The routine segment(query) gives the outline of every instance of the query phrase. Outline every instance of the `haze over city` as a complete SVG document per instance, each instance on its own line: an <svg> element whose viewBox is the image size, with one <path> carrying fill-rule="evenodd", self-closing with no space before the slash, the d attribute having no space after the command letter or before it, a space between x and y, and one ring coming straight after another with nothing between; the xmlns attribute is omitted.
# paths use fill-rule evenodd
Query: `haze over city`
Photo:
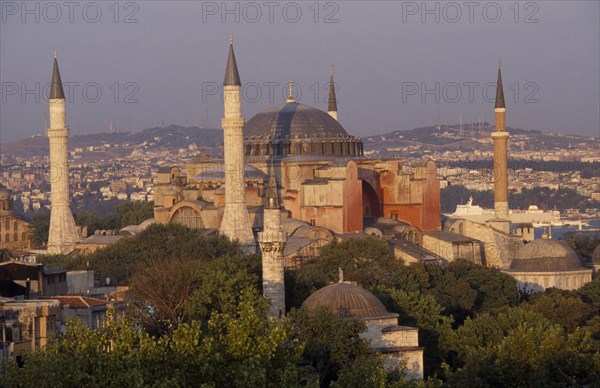
<svg viewBox="0 0 600 388"><path fill-rule="evenodd" d="M349 2L292 3L234 2L121 2L117 5L101 2L51 3L2 1L0 32L0 78L2 89L0 128L2 144L45 132L47 102L42 95L51 77L52 50L56 48L67 99L67 120L73 135L106 131L111 120L115 129L125 131L172 124L218 128L222 110L221 86L229 36L232 32L244 88L244 115L248 118L268 106L284 101L289 80L293 80L298 101L325 110L330 65L334 66L340 121L350 134L359 137L443 123L493 121L492 113L497 62L501 57L510 126L589 136L599 136L600 79L598 3L586 1L453 3L435 2Z"/></svg>

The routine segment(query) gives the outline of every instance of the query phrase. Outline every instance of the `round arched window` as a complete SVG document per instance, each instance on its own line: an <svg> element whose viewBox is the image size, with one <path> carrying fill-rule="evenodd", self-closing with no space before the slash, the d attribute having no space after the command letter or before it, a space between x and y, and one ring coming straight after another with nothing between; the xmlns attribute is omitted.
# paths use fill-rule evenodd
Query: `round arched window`
<svg viewBox="0 0 600 388"><path fill-rule="evenodd" d="M200 214L194 209L190 207L185 206L178 209L174 214L171 221L175 223L178 223L191 228L204 228L203 220Z"/></svg>

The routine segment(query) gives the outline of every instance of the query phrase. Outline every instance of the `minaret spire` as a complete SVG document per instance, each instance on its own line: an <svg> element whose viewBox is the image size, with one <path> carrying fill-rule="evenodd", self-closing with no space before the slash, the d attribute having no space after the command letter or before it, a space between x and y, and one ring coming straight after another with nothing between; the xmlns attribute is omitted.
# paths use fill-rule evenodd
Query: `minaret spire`
<svg viewBox="0 0 600 388"><path fill-rule="evenodd" d="M265 204L265 209L280 209L280 202L273 163L272 159L269 169L269 180L266 195L267 200Z"/></svg>
<svg viewBox="0 0 600 388"><path fill-rule="evenodd" d="M224 158L225 180L225 206L219 232L233 240L238 240L246 253L254 253L256 249L256 244L250 224L245 195L245 180L244 173L245 167L243 137L243 129L245 122L241 108L241 83L234 54L231 35L229 53L223 89L224 99L224 115L221 122L224 132Z"/></svg>
<svg viewBox="0 0 600 388"><path fill-rule="evenodd" d="M51 99L64 99L65 97L62 83L58 64L57 60L56 49L54 49L53 58L54 58L53 69L50 94L49 97Z"/></svg>
<svg viewBox="0 0 600 388"><path fill-rule="evenodd" d="M497 218L508 219L509 215L508 192L508 142L509 134L506 130L506 111L501 72L501 63L499 60L498 66L497 91L495 105L495 129L492 134L494 149L494 203L495 215ZM503 230L508 233L508 223L506 223L506 230Z"/></svg>
<svg viewBox="0 0 600 388"><path fill-rule="evenodd" d="M335 91L335 85L333 75L333 65L330 65L330 76L329 85L328 108L328 114L336 120L338 119L337 105L337 101Z"/></svg>
<svg viewBox="0 0 600 388"><path fill-rule="evenodd" d="M262 254L262 266L263 294L270 303L271 307L270 312L273 317L283 317L285 313L284 257L284 253L287 237L281 226L281 210L273 159L271 159L269 170L269 180L265 201L263 220L264 230L258 234L258 241Z"/></svg>
<svg viewBox="0 0 600 388"><path fill-rule="evenodd" d="M48 253L55 254L67 254L75 250L75 245L80 239L72 213L70 209L69 180L68 145L69 130L66 124L66 118L65 99L56 56L56 52L54 49L53 70L49 100L49 127L47 131L49 142L50 175L51 189L51 207L48 240Z"/></svg>
<svg viewBox="0 0 600 388"><path fill-rule="evenodd" d="M499 59L498 64L497 88L497 90L495 104L495 108L505 108L505 101L504 97L502 80L501 69L501 59Z"/></svg>
<svg viewBox="0 0 600 388"><path fill-rule="evenodd" d="M230 42L229 53L227 63L225 76L223 85L227 86L232 85L241 86L241 82L236 61L235 55L233 47L233 37L230 32Z"/></svg>

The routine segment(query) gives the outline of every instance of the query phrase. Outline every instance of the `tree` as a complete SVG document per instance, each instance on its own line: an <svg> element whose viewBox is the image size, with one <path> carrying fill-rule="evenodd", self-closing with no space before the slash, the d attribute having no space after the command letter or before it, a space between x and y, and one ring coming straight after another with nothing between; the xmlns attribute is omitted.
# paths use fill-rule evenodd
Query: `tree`
<svg viewBox="0 0 600 388"><path fill-rule="evenodd" d="M148 202L134 201L132 202L123 202L117 205L115 209L109 213L104 215L98 212L90 211L85 208L78 211L75 215L76 223L79 225L85 226L90 234L97 230L119 230L128 225L137 225L148 219L153 218L153 202Z"/></svg>
<svg viewBox="0 0 600 388"><path fill-rule="evenodd" d="M378 285L391 285L396 270L404 265L391 255L386 241L373 238L355 238L338 242L334 241L322 248L319 256L305 263L295 272L289 271L286 275L286 281L291 285L286 287L286 305L295 307L299 307L304 300L313 292L332 282L337 282L339 278L339 268L343 270L345 279L357 282L360 286L371 289Z"/></svg>
<svg viewBox="0 0 600 388"><path fill-rule="evenodd" d="M134 271L140 266L158 260L173 257L187 258L201 260L208 260L228 254L235 255L241 253L239 244L232 242L223 236L205 238L200 230L188 228L178 224L153 224L136 236L121 239L113 245L90 254L86 258L90 265L101 278L109 277L114 284L127 284Z"/></svg>
<svg viewBox="0 0 600 388"><path fill-rule="evenodd" d="M40 209L34 213L31 225L32 230L32 234L31 238L34 245L39 246L46 244L48 240L49 229L50 219L50 212L45 209Z"/></svg>
<svg viewBox="0 0 600 388"><path fill-rule="evenodd" d="M459 260L450 263L440 271L440 267L431 265L426 266L427 271L431 274L432 282L431 292L439 303L446 308L446 314L452 314L457 322L461 323L467 317L480 312L493 310L506 306L515 306L519 299L519 294L515 279L497 269L489 268L466 261Z"/></svg>
<svg viewBox="0 0 600 388"><path fill-rule="evenodd" d="M540 314L517 308L508 308L506 313L499 314L495 317L486 312L473 319L467 318L464 325L456 331L453 346L463 364L460 368L448 372L448 385L453 386L575 386L594 386L600 384L600 358L593 350L589 332L578 329L567 335L559 325L553 324Z"/></svg>
<svg viewBox="0 0 600 388"><path fill-rule="evenodd" d="M76 386L109 387L115 386L132 387L158 386L179 387L191 386L282 387L295 386L298 379L297 363L302 350L301 344L287 341L288 328L285 321L267 319L268 305L255 289L247 289L242 292L238 306L232 314L215 312L204 330L199 322L184 323L161 337L153 337L130 321L122 318L116 321L108 319L104 327L97 330L90 330L77 320L69 320L66 334L43 349L26 354L23 368L19 369L15 362L8 362L7 374L0 379L0 384L15 387L45 386L52 387L71 387Z"/></svg>
<svg viewBox="0 0 600 388"><path fill-rule="evenodd" d="M303 357L318 374L321 387L328 387L332 381L337 380L339 371L351 369L370 358L368 342L360 337L360 333L366 329L365 323L359 320L338 318L325 307L319 307L313 312L308 312L304 309L294 310L290 313L291 329L290 336L305 344Z"/></svg>
<svg viewBox="0 0 600 388"><path fill-rule="evenodd" d="M154 260L150 263L140 266L131 279L130 285L131 295L129 306L136 320L152 332L164 332L173 327L177 327L186 320L186 304L200 283L202 270L199 261L182 258L165 258L161 260Z"/></svg>
<svg viewBox="0 0 600 388"><path fill-rule="evenodd" d="M572 231L566 233L560 238L568 244L577 252L586 258L591 259L593 251L600 243L600 238L592 236L586 235L579 235Z"/></svg>
<svg viewBox="0 0 600 388"><path fill-rule="evenodd" d="M530 297L529 301L521 306L524 309L538 312L552 322L561 325L567 333L571 333L580 327L584 326L587 321L599 313L599 309L585 303L576 292L561 291L556 289L550 288L544 292L536 294Z"/></svg>
<svg viewBox="0 0 600 388"><path fill-rule="evenodd" d="M429 294L422 294L418 292L409 292L388 288L379 288L376 293L389 310L400 314L398 319L401 325L415 326L419 328L419 345L425 348L424 353L424 375L432 377L441 374L441 367L450 349L449 342L452 331L453 318L443 315L444 308L438 304L433 296Z"/></svg>

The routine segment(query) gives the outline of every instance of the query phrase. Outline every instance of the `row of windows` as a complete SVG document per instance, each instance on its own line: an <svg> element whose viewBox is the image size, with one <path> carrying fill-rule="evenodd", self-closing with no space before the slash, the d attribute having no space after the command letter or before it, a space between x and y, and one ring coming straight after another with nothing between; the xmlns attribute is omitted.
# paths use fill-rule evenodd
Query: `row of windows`
<svg viewBox="0 0 600 388"><path fill-rule="evenodd" d="M10 230L11 228L11 221L8 219L4 221L4 227L6 230ZM14 221L12 222L13 228L13 230L16 231L19 229L19 221Z"/></svg>
<svg viewBox="0 0 600 388"><path fill-rule="evenodd" d="M3 237L0 233L0 242L8 243L11 242L11 234L9 233L5 233ZM19 242L19 233L15 232L12 236L12 242ZM26 232L22 232L21 235L21 242L24 242L28 240L28 237Z"/></svg>

